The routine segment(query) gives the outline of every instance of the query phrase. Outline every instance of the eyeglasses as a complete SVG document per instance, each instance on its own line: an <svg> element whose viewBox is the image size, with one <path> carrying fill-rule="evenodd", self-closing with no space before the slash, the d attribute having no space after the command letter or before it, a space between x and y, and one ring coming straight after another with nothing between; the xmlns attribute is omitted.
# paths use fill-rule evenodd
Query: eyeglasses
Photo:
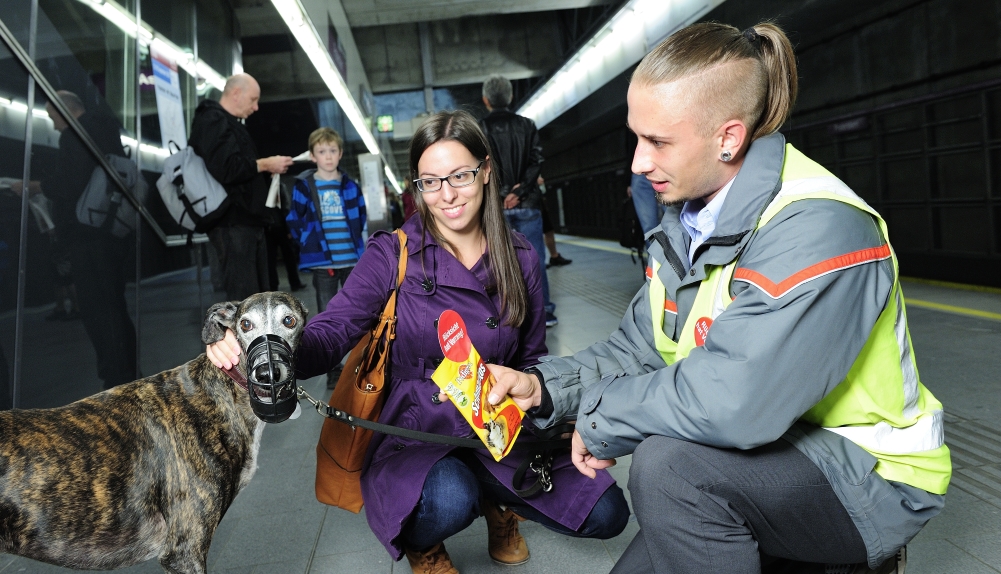
<svg viewBox="0 0 1001 574"><path fill-rule="evenodd" d="M422 193L437 192L442 188L443 182L447 181L451 187L458 188L468 186L474 182L478 173L482 168L484 161L481 160L475 169L466 171L457 172L445 177L426 177L413 180L417 187Z"/></svg>

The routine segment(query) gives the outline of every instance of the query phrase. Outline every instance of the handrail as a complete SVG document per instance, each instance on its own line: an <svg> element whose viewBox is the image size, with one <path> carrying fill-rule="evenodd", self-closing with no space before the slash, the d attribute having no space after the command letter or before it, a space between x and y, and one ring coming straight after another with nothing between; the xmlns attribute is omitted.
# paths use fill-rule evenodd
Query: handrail
<svg viewBox="0 0 1001 574"><path fill-rule="evenodd" d="M33 61L1 19L0 21L0 37L14 56L42 89L49 101L92 154L101 167L143 218L163 244L168 247L186 245L189 241L188 235L184 234L167 235L144 206L134 195L111 166L95 143L62 101L57 92L35 65ZM193 243L205 243L209 239L203 234L195 234L189 239ZM137 141L136 152L138 156L140 142ZM30 119L32 110L26 111Z"/></svg>

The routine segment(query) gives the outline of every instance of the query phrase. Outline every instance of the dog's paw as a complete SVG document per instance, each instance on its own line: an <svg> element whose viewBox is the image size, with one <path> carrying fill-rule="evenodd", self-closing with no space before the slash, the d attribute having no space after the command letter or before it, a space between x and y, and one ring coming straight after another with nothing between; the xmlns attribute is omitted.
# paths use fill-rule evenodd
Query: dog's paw
<svg viewBox="0 0 1001 574"><path fill-rule="evenodd" d="M239 302L235 301L214 304L208 309L202 331L201 335L203 343L207 345L214 343L224 338L226 329L235 330L235 320Z"/></svg>

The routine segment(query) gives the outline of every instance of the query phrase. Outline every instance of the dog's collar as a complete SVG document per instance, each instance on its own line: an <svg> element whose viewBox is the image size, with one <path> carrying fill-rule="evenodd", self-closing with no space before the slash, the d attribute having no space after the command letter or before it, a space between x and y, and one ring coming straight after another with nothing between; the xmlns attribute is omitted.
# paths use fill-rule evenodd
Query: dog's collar
<svg viewBox="0 0 1001 574"><path fill-rule="evenodd" d="M231 369L220 369L242 388L246 391L249 391L247 378L242 373L236 364Z"/></svg>

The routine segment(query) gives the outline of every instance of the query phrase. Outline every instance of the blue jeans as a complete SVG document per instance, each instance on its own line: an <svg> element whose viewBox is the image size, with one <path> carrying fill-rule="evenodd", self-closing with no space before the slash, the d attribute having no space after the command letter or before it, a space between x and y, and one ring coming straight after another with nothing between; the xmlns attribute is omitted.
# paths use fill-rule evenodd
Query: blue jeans
<svg viewBox="0 0 1001 574"><path fill-rule="evenodd" d="M655 193L650 182L645 176L641 175L633 174L631 179L632 199L639 221L644 233L648 232L655 227L659 225L664 213L664 206L657 202Z"/></svg>
<svg viewBox="0 0 1001 574"><path fill-rule="evenodd" d="M515 230L523 234L533 246L539 257L540 269L545 310L549 313L553 313L556 305L551 302L548 278L545 265L546 251L544 239L541 210L525 208L504 209L505 216L509 225Z"/></svg>
<svg viewBox="0 0 1001 574"><path fill-rule="evenodd" d="M599 499L579 530L571 530L541 513L498 482L475 456L467 452L455 451L433 465L425 481L418 505L400 534L404 547L423 551L462 531L481 515L479 504L481 496L506 506L520 516L538 523L555 532L572 537L608 539L621 533L628 521L629 509L621 489L613 484Z"/></svg>

